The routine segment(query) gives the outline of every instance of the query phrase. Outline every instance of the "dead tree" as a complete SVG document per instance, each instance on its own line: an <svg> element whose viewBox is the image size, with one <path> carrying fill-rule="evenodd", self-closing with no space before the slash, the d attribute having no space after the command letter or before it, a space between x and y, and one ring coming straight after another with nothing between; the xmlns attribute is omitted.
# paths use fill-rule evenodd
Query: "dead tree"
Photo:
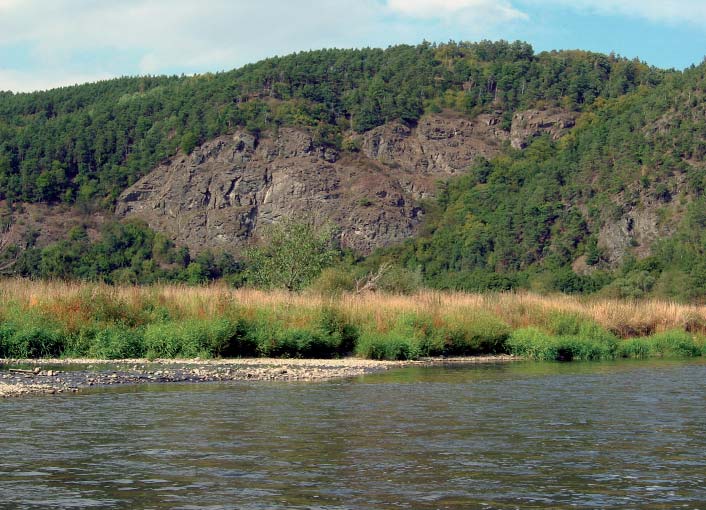
<svg viewBox="0 0 706 510"><path fill-rule="evenodd" d="M377 272L370 272L366 275L356 280L356 294L361 294L367 292L374 292L378 290L378 285L380 281L393 265L387 261L379 266Z"/></svg>

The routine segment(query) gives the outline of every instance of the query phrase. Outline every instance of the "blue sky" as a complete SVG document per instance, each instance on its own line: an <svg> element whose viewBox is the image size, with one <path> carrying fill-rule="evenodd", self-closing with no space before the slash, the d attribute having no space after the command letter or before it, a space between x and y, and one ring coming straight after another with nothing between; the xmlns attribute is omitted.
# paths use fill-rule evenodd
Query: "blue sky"
<svg viewBox="0 0 706 510"><path fill-rule="evenodd" d="M231 69L273 55L326 47L388 46L392 44L431 41L498 39L529 41L537 51L553 49L585 49L639 58L656 66L681 68L701 62L706 54L706 0L291 0L0 0L0 90L28 91L119 76L142 74L187 74Z"/></svg>

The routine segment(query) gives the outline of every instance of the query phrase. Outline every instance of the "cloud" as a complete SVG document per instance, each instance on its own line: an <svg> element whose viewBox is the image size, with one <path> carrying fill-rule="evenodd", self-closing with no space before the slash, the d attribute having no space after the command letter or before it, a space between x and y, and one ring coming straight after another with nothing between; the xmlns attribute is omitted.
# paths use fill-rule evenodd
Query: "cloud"
<svg viewBox="0 0 706 510"><path fill-rule="evenodd" d="M43 90L60 87L69 86L89 82L93 82L111 78L114 75L108 74L88 74L72 73L69 75L64 75L56 73L33 72L19 71L11 69L4 69L0 68L0 91L24 91Z"/></svg>
<svg viewBox="0 0 706 510"><path fill-rule="evenodd" d="M304 2L289 0L56 0L0 0L0 89L29 90L79 82L87 78L142 74L192 73L230 69L274 55L325 47L385 46L402 42L416 43L422 40L525 38L537 27L533 24L541 11L564 9L581 14L599 14L664 23L706 26L706 0L308 0Z"/></svg>
<svg viewBox="0 0 706 510"><path fill-rule="evenodd" d="M0 75L0 89L30 90L79 81L87 75L112 76L147 74L195 73L230 69L271 56L296 51L329 47L385 46L403 42L416 43L425 38L433 40L460 37L466 39L499 37L499 23L524 17L507 0L310 0L303 2L288 0L125 0L111 2L103 0L0 0L0 66L5 69ZM419 18L430 18L420 24Z"/></svg>
<svg viewBox="0 0 706 510"><path fill-rule="evenodd" d="M189 73L229 69L273 55L314 48L388 44L406 35L405 29L380 19L380 0L313 0L305 5L287 0L155 0L121 0L117 3L98 0L0 0L0 64L7 70L0 77L0 89L33 90L41 80L33 78L24 85L16 81L27 68L37 68L37 76L54 77L46 83L71 82L74 76L93 74L115 76L142 73Z"/></svg>
<svg viewBox="0 0 706 510"><path fill-rule="evenodd" d="M408 16L418 18L448 18L460 15L467 19L472 18L478 21L484 21L493 23L517 19L526 19L528 15L513 7L507 0L389 0L387 5L393 11Z"/></svg>

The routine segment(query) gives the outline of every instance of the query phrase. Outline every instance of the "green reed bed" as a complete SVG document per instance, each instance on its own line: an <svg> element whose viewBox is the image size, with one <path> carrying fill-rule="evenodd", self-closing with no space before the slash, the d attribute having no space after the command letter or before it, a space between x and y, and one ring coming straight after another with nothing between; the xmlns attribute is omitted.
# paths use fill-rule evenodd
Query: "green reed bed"
<svg viewBox="0 0 706 510"><path fill-rule="evenodd" d="M670 329L636 338L620 338L621 331L634 331L638 328L605 327L593 317L605 317L604 308L571 303L570 311L557 311L557 298L545 302L533 296L440 294L422 294L410 297L389 295L328 297L217 288L147 287L139 288L15 281L0 283L0 358L83 357L99 359L144 358L284 357L332 358L352 355L373 359L403 360L431 356L465 356L495 354L511 354L534 360L606 360L619 358L690 357L706 355L706 344L702 332L694 332L694 321L684 321L682 328L670 324ZM607 324L624 324L623 318ZM693 317L695 311L689 310L685 317Z"/></svg>

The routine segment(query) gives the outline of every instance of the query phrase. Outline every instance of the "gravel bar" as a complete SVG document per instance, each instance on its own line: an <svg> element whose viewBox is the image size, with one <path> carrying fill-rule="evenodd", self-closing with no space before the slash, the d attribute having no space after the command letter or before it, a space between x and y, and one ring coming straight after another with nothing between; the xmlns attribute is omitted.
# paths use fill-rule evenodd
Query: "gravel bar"
<svg viewBox="0 0 706 510"><path fill-rule="evenodd" d="M378 361L353 358L325 360L311 359L226 359L210 360L192 359L188 360L142 359L120 360L60 359L23 360L0 359L0 398L39 394L52 394L75 393L87 388L123 385L187 382L272 381L319 381L355 377L402 367L456 364L493 363L512 361L518 359L511 356L485 356L464 358L428 358L416 361Z"/></svg>

